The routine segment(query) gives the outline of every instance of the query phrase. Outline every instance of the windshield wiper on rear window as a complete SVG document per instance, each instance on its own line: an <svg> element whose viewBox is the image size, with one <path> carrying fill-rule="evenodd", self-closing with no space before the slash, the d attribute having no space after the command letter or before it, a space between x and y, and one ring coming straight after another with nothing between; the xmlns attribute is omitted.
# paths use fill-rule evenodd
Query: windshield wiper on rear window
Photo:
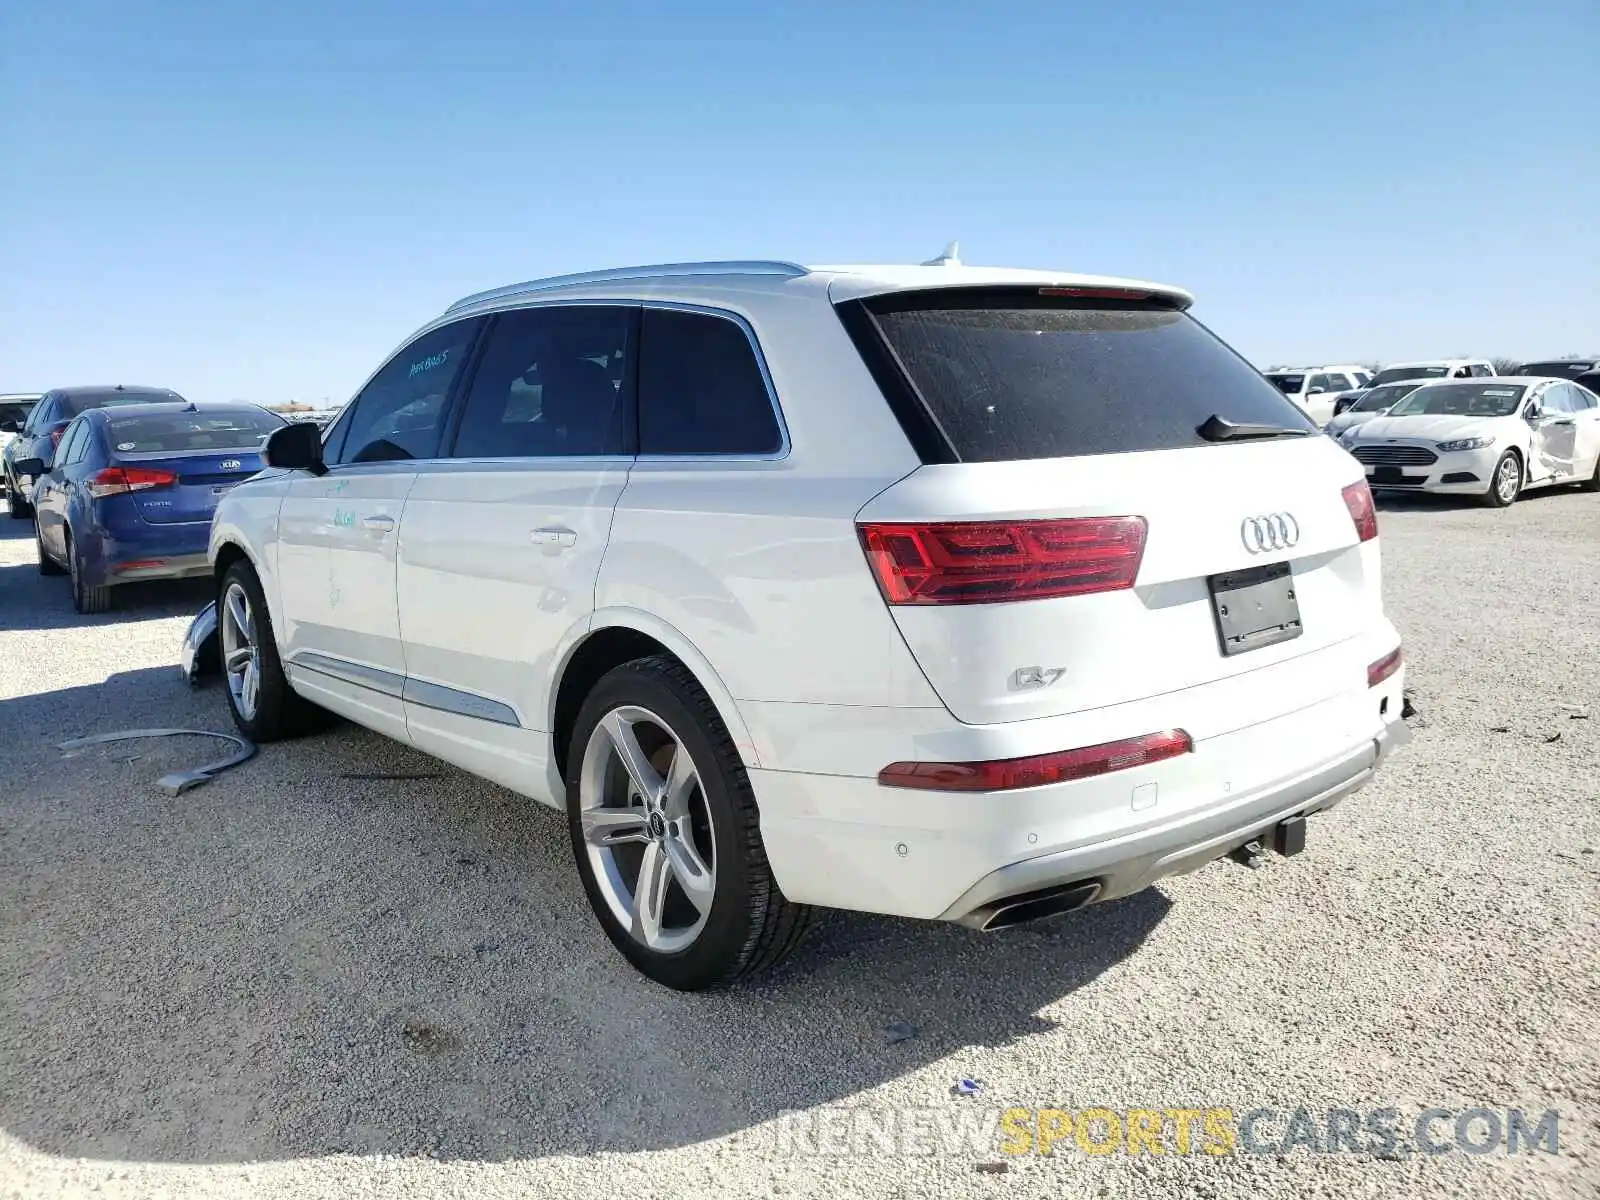
<svg viewBox="0 0 1600 1200"><path fill-rule="evenodd" d="M1219 414L1213 414L1197 428L1197 433L1208 441L1219 442L1238 440L1267 439L1281 437L1298 437L1309 436L1311 431L1306 429L1259 424L1242 424L1230 422Z"/></svg>

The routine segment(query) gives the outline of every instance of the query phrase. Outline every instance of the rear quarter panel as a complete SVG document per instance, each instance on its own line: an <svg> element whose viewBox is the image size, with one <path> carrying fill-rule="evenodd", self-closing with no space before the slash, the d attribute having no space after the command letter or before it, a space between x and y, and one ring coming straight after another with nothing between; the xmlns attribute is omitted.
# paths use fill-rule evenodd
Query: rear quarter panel
<svg viewBox="0 0 1600 1200"><path fill-rule="evenodd" d="M617 507L596 594L596 626L607 623L607 610L651 612L683 635L707 659L735 698L865 706L942 707L904 645L876 588L858 541L854 517L870 498L921 465L817 280L796 279L791 287L754 291L733 286L675 290L673 299L742 315L756 334L787 427L790 450L778 459L723 457L640 457Z"/></svg>

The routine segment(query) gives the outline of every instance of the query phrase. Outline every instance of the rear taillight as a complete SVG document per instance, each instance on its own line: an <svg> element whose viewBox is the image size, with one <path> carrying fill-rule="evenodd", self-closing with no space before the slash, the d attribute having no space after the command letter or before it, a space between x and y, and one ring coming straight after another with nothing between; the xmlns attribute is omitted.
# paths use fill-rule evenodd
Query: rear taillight
<svg viewBox="0 0 1600 1200"><path fill-rule="evenodd" d="M1138 767L1193 751L1192 739L1184 730L1171 730L1078 749L1020 758L980 762L953 763L937 762L898 762L884 768L877 778L881 786L938 791L973 792L1011 790L1066 782Z"/></svg>
<svg viewBox="0 0 1600 1200"><path fill-rule="evenodd" d="M177 477L175 473L161 469L129 467L108 467L97 472L87 484L88 491L94 498L103 498L114 495L172 486L176 483Z"/></svg>
<svg viewBox="0 0 1600 1200"><path fill-rule="evenodd" d="M885 600L892 605L971 604L1083 595L1132 588L1145 543L1146 521L1140 516L1003 522L863 523L859 528L861 542Z"/></svg>
<svg viewBox="0 0 1600 1200"><path fill-rule="evenodd" d="M1355 526L1360 543L1378 537L1378 527L1373 499L1366 481L1362 480L1343 488L1342 495L1348 511Z"/></svg>
<svg viewBox="0 0 1600 1200"><path fill-rule="evenodd" d="M1398 646L1394 651L1369 665L1367 672L1368 684L1369 688L1375 687L1393 676L1402 664L1402 650Z"/></svg>

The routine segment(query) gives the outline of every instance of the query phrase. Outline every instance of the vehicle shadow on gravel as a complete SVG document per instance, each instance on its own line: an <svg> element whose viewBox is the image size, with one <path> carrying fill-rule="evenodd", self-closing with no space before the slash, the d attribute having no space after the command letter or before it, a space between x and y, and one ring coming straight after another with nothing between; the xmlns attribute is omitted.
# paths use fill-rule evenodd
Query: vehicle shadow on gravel
<svg viewBox="0 0 1600 1200"><path fill-rule="evenodd" d="M63 577L40 576L35 561L25 563L0 566L0 632L55 629L134 622L195 614L212 597L215 584L208 578L126 584L113 588L114 606L110 612L89 616L73 611L69 582Z"/></svg>
<svg viewBox="0 0 1600 1200"><path fill-rule="evenodd" d="M1374 507L1379 511L1470 510L1477 509L1492 511L1478 497L1420 492L1412 493L1378 492L1374 494ZM1551 501L1559 497L1581 495L1577 488L1561 486L1538 489L1520 494L1515 503L1519 505Z"/></svg>
<svg viewBox="0 0 1600 1200"><path fill-rule="evenodd" d="M0 800L0 1129L63 1157L206 1163L378 1154L484 1161L681 1147L732 1133L761 1154L755 1127L793 1109L851 1099L971 1046L1004 1046L1054 1027L1039 1011L1067 999L1138 949L1170 908L1157 889L1038 925L987 935L948 925L832 913L788 964L767 978L727 991L681 996L638 977L602 936L577 881L565 824L559 815L352 725L278 746L200 789L172 798L153 786L161 773L211 760L212 747L177 739L109 746L62 758L39 722L76 714L64 736L140 724L229 728L218 688L189 691L173 673L146 669L108 683L0 702L0 738L16 748L13 783ZM942 1072L915 1103L952 1103Z"/></svg>

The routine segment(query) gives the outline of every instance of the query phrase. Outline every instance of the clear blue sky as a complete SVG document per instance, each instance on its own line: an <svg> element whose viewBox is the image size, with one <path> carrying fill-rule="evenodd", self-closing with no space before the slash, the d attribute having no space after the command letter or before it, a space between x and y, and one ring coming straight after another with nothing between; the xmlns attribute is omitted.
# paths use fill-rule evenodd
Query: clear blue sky
<svg viewBox="0 0 1600 1200"><path fill-rule="evenodd" d="M1445 0L1072 3L634 3L461 0L372 5L353 0L112 4L12 0L0 7L0 391L112 380L167 385L200 399L344 399L401 337L461 294L533 276L636 262L754 256L816 261L919 261L959 236L968 262L1053 267L1161 278L1195 290L1199 315L1258 363L1600 351L1600 11L1597 0Z"/></svg>

